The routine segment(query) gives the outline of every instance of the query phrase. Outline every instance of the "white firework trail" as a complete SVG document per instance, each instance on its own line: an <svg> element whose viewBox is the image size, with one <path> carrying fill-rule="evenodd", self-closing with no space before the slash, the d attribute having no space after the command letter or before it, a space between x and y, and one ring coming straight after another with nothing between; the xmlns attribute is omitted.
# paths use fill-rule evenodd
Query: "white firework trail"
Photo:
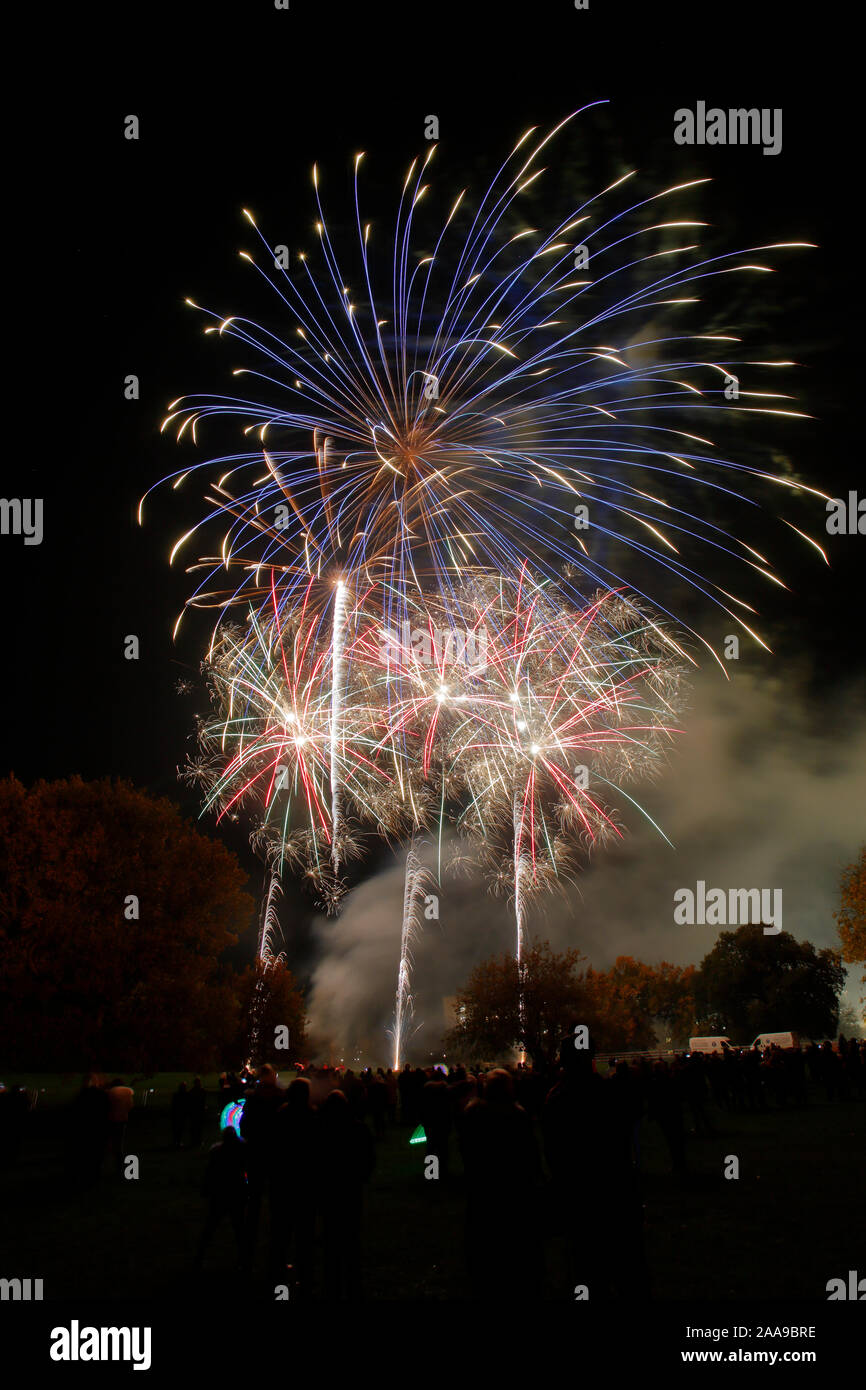
<svg viewBox="0 0 866 1390"><path fill-rule="evenodd" d="M261 1016L266 1002L268 983L268 975L272 967L284 958L282 952L274 953L274 946L277 934L280 930L277 903L282 891L278 873L272 869L267 896L265 900L257 950L257 961L261 967L254 994L251 1011L250 1050L252 1060L257 1054Z"/></svg>
<svg viewBox="0 0 866 1390"><path fill-rule="evenodd" d="M431 875L418 858L414 840L408 849L406 861L400 955L396 996L394 1026L390 1033L394 1046L393 1062L394 1072L399 1071L403 1046L413 1017L414 1009L411 989L412 945L421 929L421 910L427 890L431 883Z"/></svg>
<svg viewBox="0 0 866 1390"><path fill-rule="evenodd" d="M520 968L524 936L524 883L527 873L532 874L532 858L524 852L524 817L520 791L516 790L513 795L512 810L513 816L514 905L516 929L516 959Z"/></svg>
<svg viewBox="0 0 866 1390"><path fill-rule="evenodd" d="M343 650L346 600L346 586L340 579L336 585L334 603L332 635L330 753L331 811L331 864L336 879L340 868L340 837L342 830L342 808L340 764L343 664Z"/></svg>
<svg viewBox="0 0 866 1390"><path fill-rule="evenodd" d="M266 965L270 965L280 958L283 953L275 954L273 947L276 932L281 932L277 904L282 891L279 875L276 871L272 870L263 912L256 957Z"/></svg>
<svg viewBox="0 0 866 1390"><path fill-rule="evenodd" d="M523 852L523 807L519 791L514 791L512 804L513 824L514 903L516 934L516 955L519 984L519 1014L521 1038L523 1037L525 1020L525 1002L522 972L522 952L524 937L524 880L527 872L532 873L532 859ZM521 1050L520 1061L525 1063L525 1052Z"/></svg>

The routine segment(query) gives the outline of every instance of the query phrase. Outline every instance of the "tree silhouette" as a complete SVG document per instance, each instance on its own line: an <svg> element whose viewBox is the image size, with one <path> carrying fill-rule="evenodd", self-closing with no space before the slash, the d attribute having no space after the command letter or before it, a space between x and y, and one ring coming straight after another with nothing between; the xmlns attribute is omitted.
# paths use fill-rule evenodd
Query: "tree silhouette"
<svg viewBox="0 0 866 1390"><path fill-rule="evenodd" d="M252 922L253 901L243 890L246 876L232 852L185 822L172 802L153 798L124 782L69 780L36 783L29 791L12 776L0 781L0 1030L7 1064L70 1069L92 1066L145 1069L215 1064L239 1036L242 1003L237 974L219 959Z"/></svg>
<svg viewBox="0 0 866 1390"><path fill-rule="evenodd" d="M813 1039L835 1035L838 1020L839 998L846 975L838 953L826 948L817 952L811 943L797 941L789 932L765 936L762 923L721 933L715 946L702 961L695 978L695 996L699 1031L730 1036L734 1044L749 1044L760 1032L793 1030Z"/></svg>
<svg viewBox="0 0 866 1390"><path fill-rule="evenodd" d="M842 875L840 890L840 909L833 914L838 924L840 938L842 945L842 959L847 963L866 962L866 845L861 850L859 860L847 866ZM866 985L866 971L860 981ZM866 1022L866 1010L864 1010L864 1022Z"/></svg>
<svg viewBox="0 0 866 1390"><path fill-rule="evenodd" d="M654 1021L668 1033L674 1045L685 1045L694 1024L695 1012L694 988L695 966L680 967L664 961L653 967L628 956L620 956L607 976L612 988L618 988L624 1002L630 1000L633 1014L639 1018Z"/></svg>
<svg viewBox="0 0 866 1390"><path fill-rule="evenodd" d="M239 1041L239 1052L257 1065L267 1061L279 1069L292 1061L304 1058L306 1046L306 1022L303 1000L292 974L282 959L278 958L266 965L260 960L245 970L237 983L241 1006L241 1035ZM283 1035L276 1030L288 1030L287 1046L282 1046ZM254 1010L258 1025L253 1028ZM261 996L257 999L257 992L261 986Z"/></svg>
<svg viewBox="0 0 866 1390"><path fill-rule="evenodd" d="M656 968L623 956L609 972L592 970L579 951L554 952L546 942L534 942L524 951L521 974L515 956L504 955L484 961L475 968L465 987L456 994L457 1025L446 1036L446 1047L469 1059L492 1060L522 1047L535 1064L550 1064L556 1057L563 1036L572 1033L576 1024L587 1025L598 1050L647 1050L657 1045L653 1017L681 1020L691 1016L691 966L685 970L665 964Z"/></svg>

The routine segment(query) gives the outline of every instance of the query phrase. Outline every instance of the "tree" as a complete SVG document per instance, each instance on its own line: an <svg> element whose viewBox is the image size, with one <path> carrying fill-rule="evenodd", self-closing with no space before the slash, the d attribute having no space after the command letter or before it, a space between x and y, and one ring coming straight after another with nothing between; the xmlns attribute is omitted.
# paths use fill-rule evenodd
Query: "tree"
<svg viewBox="0 0 866 1390"><path fill-rule="evenodd" d="M704 958L695 977L695 997L699 1031L730 1036L735 1043L746 1044L761 1032L792 1030L814 1039L836 1034L839 998L846 976L838 953L826 948L817 952L810 942L798 942L789 932L765 936L761 924L721 933L714 948Z"/></svg>
<svg viewBox="0 0 866 1390"><path fill-rule="evenodd" d="M664 964L656 969L622 956L610 972L593 971L578 951L553 952L547 942L531 944L523 956L521 974L515 956L505 955L487 960L476 967L464 989L456 994L457 1025L446 1037L447 1048L471 1059L491 1059L523 1046L535 1065L553 1062L563 1037L572 1033L576 1024L586 1024L599 1051L644 1050L653 1047L656 1040L652 1016L680 1018L693 1010L690 988L694 971Z"/></svg>
<svg viewBox="0 0 866 1390"><path fill-rule="evenodd" d="M217 1064L226 1046L237 1038L241 1022L238 977L220 958L252 921L253 902L243 890L246 876L233 853L186 822L171 801L153 798L124 782L69 780L37 783L29 790L11 776L0 782L0 1024L6 1062L21 1066L71 1069L88 1066L143 1069Z"/></svg>
<svg viewBox="0 0 866 1390"><path fill-rule="evenodd" d="M303 998L288 967L278 958L265 967L261 960L246 969L240 979L238 990L241 1002L241 1033L238 1052L257 1065L267 1061L279 1069L292 1060L304 1057L306 1042L306 1021ZM277 1039L282 1044L284 1037L288 1046L277 1046ZM255 1037L253 1023L256 1018Z"/></svg>
<svg viewBox="0 0 866 1390"><path fill-rule="evenodd" d="M578 968L583 956L574 950L559 954L552 952L548 942L532 943L524 951L520 969L515 956L506 954L485 961L476 966L465 988L457 992L455 1004L458 1022L446 1037L446 1046L469 1060L497 1058L522 1046L535 1064L552 1061L572 1018L580 1022L586 995Z"/></svg>
<svg viewBox="0 0 866 1390"><path fill-rule="evenodd" d="M609 974L612 988L621 990L624 999L629 999L635 1016L654 1023L677 1045L684 1044L694 1027L695 1009L694 990L695 966L680 967L664 961L653 967L628 956L620 956Z"/></svg>
<svg viewBox="0 0 866 1390"><path fill-rule="evenodd" d="M588 1023L596 1049L603 1051L640 1051L652 1048L656 1042L655 1030L650 1017L640 1002L640 989L636 981L651 969L638 962L631 962L636 969L602 972L589 968L584 977L586 999L582 1021Z"/></svg>
<svg viewBox="0 0 866 1390"><path fill-rule="evenodd" d="M861 850L859 860L847 866L842 875L840 887L840 909L833 914L838 924L842 950L842 959L849 963L866 962L866 845ZM860 979L866 985L866 971ZM866 1011L864 1011L864 1022L866 1022Z"/></svg>

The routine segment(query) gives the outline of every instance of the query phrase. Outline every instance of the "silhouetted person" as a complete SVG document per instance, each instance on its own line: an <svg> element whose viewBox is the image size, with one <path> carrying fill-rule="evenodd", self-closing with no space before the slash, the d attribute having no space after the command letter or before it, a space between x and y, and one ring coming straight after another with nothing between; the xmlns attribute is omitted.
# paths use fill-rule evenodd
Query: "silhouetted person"
<svg viewBox="0 0 866 1390"><path fill-rule="evenodd" d="M731 1108L731 1096L728 1083L728 1073L723 1056L716 1054L709 1054L706 1058L708 1079L714 1104L720 1109L727 1110Z"/></svg>
<svg viewBox="0 0 866 1390"><path fill-rule="evenodd" d="M843 1051L844 1039L840 1036L839 1043L841 1060L845 1079L844 1086L844 1097L859 1095L862 1088L862 1073L861 1050L855 1038L848 1039ZM787 1054L793 1059L799 1054Z"/></svg>
<svg viewBox="0 0 866 1390"><path fill-rule="evenodd" d="M397 1078L400 1103L400 1116L402 1124L414 1127L417 1123L417 1118L413 1114L414 1091L412 1080L412 1070L409 1063L406 1063Z"/></svg>
<svg viewBox="0 0 866 1390"><path fill-rule="evenodd" d="M413 1117L412 1121L413 1127L419 1123L421 1118L422 1097L424 1088L430 1077L422 1068L418 1067L411 1071L409 1081L410 1109Z"/></svg>
<svg viewBox="0 0 866 1390"><path fill-rule="evenodd" d="M765 1085L775 1104L780 1108L786 1108L790 1097L790 1074L787 1064L787 1057L785 1051L773 1044L767 1051L764 1058Z"/></svg>
<svg viewBox="0 0 866 1390"><path fill-rule="evenodd" d="M17 1083L8 1088L0 1088L0 1167L11 1167L17 1162L30 1109L30 1101L26 1090Z"/></svg>
<svg viewBox="0 0 866 1390"><path fill-rule="evenodd" d="M569 1245L571 1287L586 1286L591 1302L616 1297L635 1297L645 1293L648 1281L643 1247L642 1208L638 1176L632 1164L631 1135L633 1113L630 1095L611 1081L602 1079L594 1070L594 1047L577 1049L572 1036L564 1039L560 1053L562 1075L546 1100L542 1118L547 1161L553 1179L556 1209Z"/></svg>
<svg viewBox="0 0 866 1390"><path fill-rule="evenodd" d="M715 1132L705 1112L707 1097L707 1077L705 1057L703 1053L693 1053L688 1058L683 1073L683 1085L685 1097L691 1114L696 1136L712 1136Z"/></svg>
<svg viewBox="0 0 866 1390"><path fill-rule="evenodd" d="M684 1174L686 1167L682 1096L677 1075L663 1062L658 1062L655 1067L650 1085L648 1110L650 1118L658 1123L669 1150L673 1172L678 1176Z"/></svg>
<svg viewBox="0 0 866 1390"><path fill-rule="evenodd" d="M330 1300L358 1298L361 1288L361 1226L363 1185L369 1178L375 1162L374 1141L367 1127L353 1116L344 1093L336 1089L324 1101L318 1116L318 1178L323 1220L325 1293Z"/></svg>
<svg viewBox="0 0 866 1390"><path fill-rule="evenodd" d="M190 1146L196 1150L201 1145L206 1111L206 1094L200 1078L196 1076L188 1095L188 1107L190 1130Z"/></svg>
<svg viewBox="0 0 866 1390"><path fill-rule="evenodd" d="M756 1048L748 1051L741 1057L741 1064L744 1078L746 1107L751 1110L756 1111L766 1109L766 1099L763 1081L761 1073L761 1064L762 1060L760 1051Z"/></svg>
<svg viewBox="0 0 866 1390"><path fill-rule="evenodd" d="M258 1083L248 1085L240 1125L240 1132L247 1146L248 1203L247 1208L247 1262L251 1266L254 1258L258 1224L262 1201L268 1186L270 1169L274 1117L285 1100L285 1092L278 1084L275 1071L268 1063L260 1068Z"/></svg>
<svg viewBox="0 0 866 1390"><path fill-rule="evenodd" d="M790 1060L790 1078L793 1101L796 1106L803 1106L807 1105L806 1086L806 1069L804 1052L798 1047L789 1054Z"/></svg>
<svg viewBox="0 0 866 1390"><path fill-rule="evenodd" d="M514 1078L514 1093L515 1099L533 1120L539 1116L552 1082L546 1079L542 1072L534 1068L520 1066Z"/></svg>
<svg viewBox="0 0 866 1390"><path fill-rule="evenodd" d="M189 1116L189 1092L185 1082L181 1082L172 1096L170 1104L170 1122L174 1149L181 1149L184 1134Z"/></svg>
<svg viewBox="0 0 866 1390"><path fill-rule="evenodd" d="M393 1127L396 1123L397 1119L397 1112L398 1090L397 1078L390 1066L385 1074L385 1081L387 1092L387 1103L386 1110L389 1124Z"/></svg>
<svg viewBox="0 0 866 1390"><path fill-rule="evenodd" d="M836 1097L838 1086L838 1079L840 1068L840 1060L838 1054L834 1051L832 1042L826 1041L821 1044L821 1076L828 1100L833 1101Z"/></svg>
<svg viewBox="0 0 866 1390"><path fill-rule="evenodd" d="M84 1077L81 1089L72 1104L70 1112L68 1163L70 1175L74 1181L84 1185L90 1185L96 1182L100 1174L109 1134L110 1099L94 1073Z"/></svg>
<svg viewBox="0 0 866 1390"><path fill-rule="evenodd" d="M122 1174L123 1169L125 1146L125 1136L128 1118L134 1103L134 1094L132 1088L125 1086L121 1078L115 1078L107 1089L109 1104L109 1146L112 1160L117 1171Z"/></svg>
<svg viewBox="0 0 866 1390"><path fill-rule="evenodd" d="M461 1115L470 1101L476 1098L478 1091L475 1077L467 1074L464 1068L459 1068L449 1076L449 1091L454 1119L458 1125Z"/></svg>
<svg viewBox="0 0 866 1390"><path fill-rule="evenodd" d="M220 1074L218 1081L217 1112L218 1118L221 1118L224 1109L226 1105L235 1100L228 1074L224 1072Z"/></svg>
<svg viewBox="0 0 866 1390"><path fill-rule="evenodd" d="M384 1076L380 1074L371 1074L367 1083L367 1106L377 1138L383 1138L385 1133L385 1124L388 1105L388 1091Z"/></svg>
<svg viewBox="0 0 866 1390"><path fill-rule="evenodd" d="M222 1132L222 1138L210 1149L202 1190L208 1201L208 1211L194 1259L194 1267L200 1267L214 1233L224 1217L228 1216L233 1227L240 1261L245 1248L245 1209L247 1198L246 1159L246 1146L231 1126Z"/></svg>
<svg viewBox="0 0 866 1390"><path fill-rule="evenodd" d="M420 1115L426 1138L426 1155L435 1155L439 1160L440 1174L444 1176L447 1168L448 1156L448 1144L452 1123L452 1098L450 1090L441 1073L434 1073L434 1079L426 1082L421 1091Z"/></svg>
<svg viewBox="0 0 866 1390"><path fill-rule="evenodd" d="M356 1076L352 1068L346 1068L339 1083L339 1088L345 1096L353 1117L362 1120L367 1110L367 1092L364 1083L360 1077Z"/></svg>
<svg viewBox="0 0 866 1390"><path fill-rule="evenodd" d="M292 1262L297 1291L301 1297L308 1297L312 1291L316 1196L317 1154L317 1121L311 1102L311 1083L304 1078L295 1078L287 1088L285 1103L278 1109L274 1118L269 1200L271 1217L270 1256L271 1273L275 1283L284 1278L288 1260Z"/></svg>
<svg viewBox="0 0 866 1390"><path fill-rule="evenodd" d="M538 1153L528 1114L513 1099L512 1079L506 1070L496 1069L486 1076L482 1098L470 1100L459 1119L459 1137L466 1178L466 1259L475 1294L484 1299L531 1297L537 1293L541 1274L540 1247L536 1203L540 1172Z"/></svg>
<svg viewBox="0 0 866 1390"><path fill-rule="evenodd" d="M641 1121L643 1114L643 1083L639 1072L624 1061L619 1061L616 1065L615 1073L610 1082L622 1110L628 1116L631 1158L634 1167L639 1170L641 1161L640 1136Z"/></svg>

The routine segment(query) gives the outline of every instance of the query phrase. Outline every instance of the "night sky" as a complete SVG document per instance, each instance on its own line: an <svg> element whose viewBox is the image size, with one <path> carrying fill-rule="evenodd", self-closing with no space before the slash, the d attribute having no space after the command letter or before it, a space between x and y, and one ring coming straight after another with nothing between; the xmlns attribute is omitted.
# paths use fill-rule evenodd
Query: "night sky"
<svg viewBox="0 0 866 1390"><path fill-rule="evenodd" d="M157 5L140 11L140 46L128 21L115 47L108 26L78 31L81 60L63 76L66 89L29 112L40 154L14 157L13 181L26 190L11 215L23 248L6 273L26 276L42 303L6 329L24 384L13 413L26 439L7 465L4 495L44 496L46 536L38 548L4 536L1 543L11 660L7 669L4 767L24 780L69 775L125 777L196 812L196 793L177 781L203 694L177 694L178 680L196 680L208 619L187 621L175 646L170 633L188 588L182 567L168 570L169 547L197 516L201 489L157 493L141 529L134 516L140 494L179 464L178 445L158 431L168 401L188 392L229 389L237 354L201 336L201 319L183 304L184 295L230 314L261 303L237 251L252 241L239 210L248 205L273 242L311 246L313 161L325 172L332 228L339 223L355 151L367 151L367 205L386 224L410 160L425 149L424 117L440 117L435 181L449 191L493 173L528 124L551 125L585 101L606 97L611 105L581 128L594 134L584 157L602 180L635 165L659 185L712 175L699 208L730 247L784 239L815 241L821 250L790 253L777 276L756 278L754 293L772 304L771 334L803 368L795 378L800 407L818 418L784 429L784 445L802 479L838 497L864 484L856 295L862 257L847 179L850 87L826 24L818 37L792 6L764 6L757 30L751 6L717 8L713 25L696 32L696 6L625 7L593 1L585 14L566 3L506 9L494 4L339 6L293 1L287 14L262 2L223 10L197 5L184 20ZM817 721L832 721L841 690L848 708L864 669L861 608L864 537L829 537L830 569L775 534L773 554L792 591L774 592L762 613L776 652L749 665L753 679L781 681L796 668L796 697ZM702 99L709 105L783 108L783 149L775 158L752 148L674 146L673 112ZM123 660L123 637L132 632L141 638L141 660ZM130 112L141 118L140 141L123 140L123 119ZM823 540L823 505L816 500L806 529ZM125 374L140 376L141 400L124 401ZM256 873L241 830L226 836ZM799 58L791 62L785 32L797 34Z"/></svg>

